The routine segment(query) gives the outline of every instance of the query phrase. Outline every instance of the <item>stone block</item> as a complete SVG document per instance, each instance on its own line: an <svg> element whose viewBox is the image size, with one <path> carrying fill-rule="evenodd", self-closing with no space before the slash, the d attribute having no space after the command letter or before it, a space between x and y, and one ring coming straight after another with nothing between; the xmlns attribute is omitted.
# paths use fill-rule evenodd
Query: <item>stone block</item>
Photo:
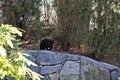
<svg viewBox="0 0 120 80"><path fill-rule="evenodd" d="M61 71L62 65L58 64L60 65L50 66L43 66L41 69L41 74L45 74L43 75L48 74L57 73Z"/></svg>
<svg viewBox="0 0 120 80"><path fill-rule="evenodd" d="M68 56L60 54L54 53L56 52L46 51L40 51L42 52L37 54L39 55L36 56L36 63L39 65L54 65L58 64L63 63L67 60Z"/></svg>
<svg viewBox="0 0 120 80"><path fill-rule="evenodd" d="M64 64L60 74L60 80L80 80L80 67L79 63L77 63L73 61L66 61L68 62L64 62L66 63Z"/></svg>
<svg viewBox="0 0 120 80"><path fill-rule="evenodd" d="M110 80L110 73L109 69L106 69L106 68L99 66L101 65L100 62L94 60L86 57L81 57L81 80Z"/></svg>
<svg viewBox="0 0 120 80"><path fill-rule="evenodd" d="M60 73L56 73L52 74L49 74L49 76L51 79L52 80L59 80L60 76Z"/></svg>

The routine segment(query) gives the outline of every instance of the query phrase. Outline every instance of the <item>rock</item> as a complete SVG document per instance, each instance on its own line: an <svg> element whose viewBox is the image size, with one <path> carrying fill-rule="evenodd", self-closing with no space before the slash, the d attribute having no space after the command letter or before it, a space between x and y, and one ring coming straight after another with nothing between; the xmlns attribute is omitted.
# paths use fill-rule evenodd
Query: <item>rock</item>
<svg viewBox="0 0 120 80"><path fill-rule="evenodd" d="M120 72L116 71L112 71L111 74L111 80L120 80Z"/></svg>
<svg viewBox="0 0 120 80"><path fill-rule="evenodd" d="M44 76L45 77L41 80L120 80L120 68L103 62L96 61L90 58L78 55L69 54L65 53L53 52L54 51L40 50L27 50L26 52L27 54L31 54L33 56L28 56L27 58L33 62L34 62L39 66L30 66L30 68L34 71L39 73L43 75L41 76Z"/></svg>
<svg viewBox="0 0 120 80"><path fill-rule="evenodd" d="M63 63L67 60L68 56L66 55L61 54L57 53L59 54L49 51L41 51L41 53L38 53L37 57L36 55L36 63L39 65L54 65L58 64Z"/></svg>
<svg viewBox="0 0 120 80"><path fill-rule="evenodd" d="M53 74L49 74L49 75L51 79L52 80L59 80L60 74L59 73L55 73Z"/></svg>
<svg viewBox="0 0 120 80"><path fill-rule="evenodd" d="M43 76L45 77L40 80L51 80L49 76L47 75L45 76Z"/></svg>
<svg viewBox="0 0 120 80"><path fill-rule="evenodd" d="M67 54L68 56L68 60L73 61L80 61L81 57L82 56L78 55Z"/></svg>
<svg viewBox="0 0 120 80"><path fill-rule="evenodd" d="M38 66L34 66L32 65L27 67L29 68L33 71L34 71L38 73L40 73L40 67Z"/></svg>
<svg viewBox="0 0 120 80"><path fill-rule="evenodd" d="M101 64L98 62L89 58L85 57L81 57L81 80L110 80L110 74L109 70L103 67L100 67Z"/></svg>
<svg viewBox="0 0 120 80"><path fill-rule="evenodd" d="M60 80L80 80L80 74L79 70L80 72L80 67L79 63L77 63L73 61L66 61L68 62L64 62L66 63L64 64L60 74Z"/></svg>
<svg viewBox="0 0 120 80"><path fill-rule="evenodd" d="M56 73L61 71L62 65L58 64L60 65L50 66L43 66L41 69L41 74L49 74Z"/></svg>

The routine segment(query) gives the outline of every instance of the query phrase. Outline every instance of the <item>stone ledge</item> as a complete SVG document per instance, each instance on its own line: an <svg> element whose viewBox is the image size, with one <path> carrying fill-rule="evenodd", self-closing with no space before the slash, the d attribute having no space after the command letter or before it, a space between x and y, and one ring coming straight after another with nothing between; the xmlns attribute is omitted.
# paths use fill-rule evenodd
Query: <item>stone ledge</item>
<svg viewBox="0 0 120 80"><path fill-rule="evenodd" d="M30 60L34 62L39 66L37 67L29 67L31 68L35 68L31 70L33 70L39 73L44 75L46 77L42 80L119 80L120 76L120 68L110 64L102 62L97 61L90 58L84 56L76 55L65 53L56 52L44 50L28 50L24 51L24 52L31 55L30 57L26 57Z"/></svg>

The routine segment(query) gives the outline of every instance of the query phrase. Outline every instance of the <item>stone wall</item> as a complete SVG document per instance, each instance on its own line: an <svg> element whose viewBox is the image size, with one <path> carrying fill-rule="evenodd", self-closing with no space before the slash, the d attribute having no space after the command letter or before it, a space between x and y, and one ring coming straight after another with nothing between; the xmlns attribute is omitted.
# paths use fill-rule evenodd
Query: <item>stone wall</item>
<svg viewBox="0 0 120 80"><path fill-rule="evenodd" d="M117 67L106 63L96 61L87 57L78 55L74 55L65 53L54 52L50 51L38 50L26 50L28 51L24 51L27 53L33 55L28 57L26 57L30 60L36 63L39 66L29 66L31 69L35 71L44 76L44 79L41 80L120 80L120 68Z"/></svg>

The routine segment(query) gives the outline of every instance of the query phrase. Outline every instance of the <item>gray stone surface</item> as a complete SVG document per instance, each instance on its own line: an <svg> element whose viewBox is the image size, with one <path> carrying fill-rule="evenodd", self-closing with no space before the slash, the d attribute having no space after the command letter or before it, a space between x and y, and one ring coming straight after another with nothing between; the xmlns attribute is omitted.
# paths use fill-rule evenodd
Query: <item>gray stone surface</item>
<svg viewBox="0 0 120 80"><path fill-rule="evenodd" d="M51 80L51 78L47 75L45 76L43 76L45 77L40 80Z"/></svg>
<svg viewBox="0 0 120 80"><path fill-rule="evenodd" d="M68 56L66 55L59 54L54 52L49 51L48 53L48 51L44 51L40 53L37 53L36 59L36 63L42 65L53 65L63 63L67 60Z"/></svg>
<svg viewBox="0 0 120 80"><path fill-rule="evenodd" d="M89 58L83 57L81 57L81 80L110 80L110 74L109 70L103 67L101 67L99 66L99 62L93 60Z"/></svg>
<svg viewBox="0 0 120 80"><path fill-rule="evenodd" d="M52 74L49 74L49 75L51 79L52 80L59 80L60 76L60 73L56 73Z"/></svg>
<svg viewBox="0 0 120 80"><path fill-rule="evenodd" d="M66 54L68 56L68 60L73 61L80 61L81 57L82 56L78 55Z"/></svg>
<svg viewBox="0 0 120 80"><path fill-rule="evenodd" d="M26 56L27 59L35 63L36 58L33 56Z"/></svg>
<svg viewBox="0 0 120 80"><path fill-rule="evenodd" d="M116 66L106 63L102 62L98 62L100 66L101 63L101 67L103 67L112 71L120 71L120 68Z"/></svg>
<svg viewBox="0 0 120 80"><path fill-rule="evenodd" d="M120 80L120 72L118 71L112 71L111 74L111 80Z"/></svg>
<svg viewBox="0 0 120 80"><path fill-rule="evenodd" d="M63 67L60 74L60 80L80 80L80 67L79 63L77 63L73 61L67 61L63 66Z"/></svg>
<svg viewBox="0 0 120 80"><path fill-rule="evenodd" d="M60 72L60 71L62 67L62 65L57 65L55 66L44 66L41 68L41 72L39 73L44 74L49 74L57 72L57 73Z"/></svg>
<svg viewBox="0 0 120 80"><path fill-rule="evenodd" d="M103 62L96 61L92 59L82 56L78 55L74 55L65 53L53 52L54 51L40 50L29 50L25 51L26 53L32 55L27 57L27 58L33 62L34 62L39 66L30 66L30 67L32 70L37 72L43 75L45 77L41 80L120 80L120 68Z"/></svg>
<svg viewBox="0 0 120 80"><path fill-rule="evenodd" d="M33 71L38 72L36 73L40 73L40 67L39 66L35 66L32 65L28 67Z"/></svg>

